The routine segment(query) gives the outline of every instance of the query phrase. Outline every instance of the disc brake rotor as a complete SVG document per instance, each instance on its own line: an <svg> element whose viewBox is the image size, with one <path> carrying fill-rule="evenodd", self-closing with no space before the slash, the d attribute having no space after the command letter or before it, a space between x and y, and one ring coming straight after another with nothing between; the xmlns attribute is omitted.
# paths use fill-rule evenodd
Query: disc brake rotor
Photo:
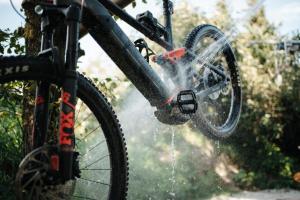
<svg viewBox="0 0 300 200"><path fill-rule="evenodd" d="M16 185L16 189L17 195L19 200L36 200L65 199L69 199L68 194L73 191L72 183L67 183L71 187L67 187L71 191L61 191L58 186L59 182L59 177L58 173L51 170L50 158L54 151L53 147L49 146L44 146L34 150L25 157L20 164L18 172L15 181Z"/></svg>

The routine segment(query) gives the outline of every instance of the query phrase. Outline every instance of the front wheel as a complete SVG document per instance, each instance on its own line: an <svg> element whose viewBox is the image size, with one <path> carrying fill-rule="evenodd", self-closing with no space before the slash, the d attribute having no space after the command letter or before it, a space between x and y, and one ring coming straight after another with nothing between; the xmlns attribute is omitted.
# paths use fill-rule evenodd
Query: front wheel
<svg viewBox="0 0 300 200"><path fill-rule="evenodd" d="M212 87L220 82L221 78L215 71L211 70L210 66L213 66L225 73L228 78L226 86L204 97L197 99L198 105L198 109L196 113L192 115L192 121L195 127L207 136L213 139L223 139L229 137L234 131L237 125L241 111L241 103L242 99L239 73L235 57L231 47L223 33L217 28L211 25L200 25L192 30L192 31L187 37L185 45L188 53L185 59L185 66L187 66L187 87L194 90L197 93Z"/></svg>
<svg viewBox="0 0 300 200"><path fill-rule="evenodd" d="M128 163L124 135L123 135L118 121L112 108L104 96L91 81L90 81L80 74L78 80L78 90L77 94L78 100L76 108L75 125L74 131L76 139L76 146L75 150L79 153L79 167L81 171L81 177L75 180L69 181L63 185L58 185L49 189L48 185L39 184L43 179L39 178L44 166L49 162L42 163L36 158L40 158L46 154L45 148L36 149L27 155L18 168L18 164L22 158L22 151L24 143L23 139L22 118L23 104L22 80L27 79L34 80L33 73L23 74L16 73L2 79L6 80L0 84L0 166L0 187L5 188L5 192L0 193L0 199L15 199L16 194L14 190L15 185L18 192L19 199L53 199L57 200L68 199L105 199L109 200L126 199L128 179ZM39 80L45 80L48 75L40 72ZM17 58L9 58L12 65L21 59ZM54 81L51 82L53 87L60 84ZM51 123L57 124L58 121L51 119ZM23 179L18 179L18 177L26 177ZM11 81L16 79L21 81ZM55 106L54 102L51 106ZM52 108L52 112L56 112ZM48 132L56 132L52 130Z"/></svg>

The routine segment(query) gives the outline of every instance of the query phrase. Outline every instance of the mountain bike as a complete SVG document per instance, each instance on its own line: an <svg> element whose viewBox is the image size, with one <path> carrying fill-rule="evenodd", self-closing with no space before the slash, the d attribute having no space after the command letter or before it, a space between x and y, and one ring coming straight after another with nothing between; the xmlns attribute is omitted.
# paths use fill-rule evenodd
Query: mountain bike
<svg viewBox="0 0 300 200"><path fill-rule="evenodd" d="M18 168L3 164L2 171L16 178L10 183L16 188L14 194L20 199L126 199L128 183L128 163L125 139L116 116L109 103L93 82L77 71L77 64L80 34L78 33L82 24L87 31L112 59L128 78L156 110L155 115L160 122L175 125L190 122L206 136L215 139L228 138L235 130L241 111L241 89L238 68L232 48L221 31L213 25L201 25L193 29L187 37L185 46L175 49L173 43L171 17L173 13L173 3L169 0L163 0L163 5L165 24L161 25L151 12L147 11L134 18L109 0L47 0L36 4L29 0L24 0L22 4L25 9L34 9L41 20L41 51L36 57L24 56L0 56L0 80L1 92L0 103L15 110L11 113L4 106L0 111L1 134L16 135L23 136L22 126L22 111L27 109L22 103L22 82L30 80L36 82L36 95L33 118L33 142L31 151L26 153ZM116 15L157 44L166 49L165 53L155 54L148 46L146 41L142 39L132 42L116 23L112 15ZM66 30L64 47L57 47L53 38L62 27ZM150 60L160 65L166 76L160 77L150 65ZM213 56L208 53L211 48L214 52ZM18 146L22 147L22 138ZM217 45L221 40L221 48Z"/></svg>

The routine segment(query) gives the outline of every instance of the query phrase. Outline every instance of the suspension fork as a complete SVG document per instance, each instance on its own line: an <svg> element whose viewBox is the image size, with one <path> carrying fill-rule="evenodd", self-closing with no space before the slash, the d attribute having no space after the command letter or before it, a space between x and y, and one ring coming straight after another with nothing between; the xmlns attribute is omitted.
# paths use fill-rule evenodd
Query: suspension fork
<svg viewBox="0 0 300 200"><path fill-rule="evenodd" d="M81 14L79 6L75 4L71 4L67 10L66 17L67 28L66 49L66 61L64 81L63 81L61 94L60 117L59 132L60 158L60 170L64 180L68 180L73 178L72 168L74 160L75 137L74 132L74 125L77 88L77 74L76 70L78 54L78 47L79 33Z"/></svg>
<svg viewBox="0 0 300 200"><path fill-rule="evenodd" d="M76 104L77 82L77 74L76 70L78 54L78 49L79 31L81 14L79 5L71 4L67 9L58 9L48 10L54 14L63 14L65 17L65 22L67 25L65 60L64 74L62 84L60 110L60 117L58 139L59 160L58 165L55 165L55 170L59 170L63 181L73 178L73 174L72 170L74 158L76 159L76 154L74 154L75 141L74 130L75 108ZM47 139L47 133L49 118L49 101L50 83L43 81L37 85L36 96L36 102L34 120L34 146L38 147L44 144ZM49 22L46 14L42 19L42 40L41 47L42 51L39 53L43 56L48 54L47 53L53 46L53 27ZM51 163L53 157L56 164L58 158L55 154L51 159ZM47 9L47 7L41 7L41 9Z"/></svg>
<svg viewBox="0 0 300 200"><path fill-rule="evenodd" d="M36 89L35 104L34 114L33 139L33 149L37 148L43 145L47 140L47 134L49 119L49 93L50 83L46 81L42 81L37 83ZM48 49L52 46L53 38L52 40L53 34L53 30L49 27L48 20L49 20L47 16L43 16L41 22L41 30L42 34L41 45L41 52L39 53L43 53L44 50Z"/></svg>

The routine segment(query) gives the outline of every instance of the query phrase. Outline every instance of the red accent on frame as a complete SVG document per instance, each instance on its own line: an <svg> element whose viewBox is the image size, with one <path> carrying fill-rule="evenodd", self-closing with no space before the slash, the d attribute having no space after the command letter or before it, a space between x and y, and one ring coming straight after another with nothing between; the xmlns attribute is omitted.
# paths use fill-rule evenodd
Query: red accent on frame
<svg viewBox="0 0 300 200"><path fill-rule="evenodd" d="M59 156L57 155L51 155L51 169L57 171L59 171Z"/></svg>
<svg viewBox="0 0 300 200"><path fill-rule="evenodd" d="M75 124L74 119L74 115L75 105L74 105L70 102L71 96L71 94L67 92L63 91L62 92L62 100L63 104L65 104L69 106L73 110L68 113L61 112L60 121L60 126L59 135L60 145L67 145L71 146L72 144L72 136L74 125ZM71 129L71 131L69 133L67 129Z"/></svg>
<svg viewBox="0 0 300 200"><path fill-rule="evenodd" d="M182 88L177 88L173 93L173 95L168 98L163 102L161 106L164 106L172 103L173 99L176 98L181 89Z"/></svg>
<svg viewBox="0 0 300 200"><path fill-rule="evenodd" d="M37 96L36 99L36 105L39 105L44 103L45 101L44 97L40 96Z"/></svg>
<svg viewBox="0 0 300 200"><path fill-rule="evenodd" d="M63 111L61 114L60 132L59 130L60 140L60 144L63 145L72 145L72 141L70 133L65 132L65 130L66 128L71 129L74 127L74 112L69 112L71 113L65 114Z"/></svg>
<svg viewBox="0 0 300 200"><path fill-rule="evenodd" d="M170 104L176 96L176 94L175 94L171 96L165 100L165 102L160 106L164 106Z"/></svg>
<svg viewBox="0 0 300 200"><path fill-rule="evenodd" d="M74 106L71 102L70 104L70 97L71 97L70 93L66 92L63 91L62 94L62 99L63 103L67 104L69 106L74 110L75 110L75 104Z"/></svg>
<svg viewBox="0 0 300 200"><path fill-rule="evenodd" d="M176 61L181 59L186 53L186 48L182 47L183 48L179 48L165 53L161 55L163 59L171 63L171 64L175 64ZM153 56L152 59L153 62L157 62L157 60L159 56L159 55L157 56Z"/></svg>
<svg viewBox="0 0 300 200"><path fill-rule="evenodd" d="M185 54L186 53L186 49L184 48L179 48L177 49L176 49L172 51L168 52L164 55L165 59L166 59L173 64L175 64L176 61L181 59Z"/></svg>

